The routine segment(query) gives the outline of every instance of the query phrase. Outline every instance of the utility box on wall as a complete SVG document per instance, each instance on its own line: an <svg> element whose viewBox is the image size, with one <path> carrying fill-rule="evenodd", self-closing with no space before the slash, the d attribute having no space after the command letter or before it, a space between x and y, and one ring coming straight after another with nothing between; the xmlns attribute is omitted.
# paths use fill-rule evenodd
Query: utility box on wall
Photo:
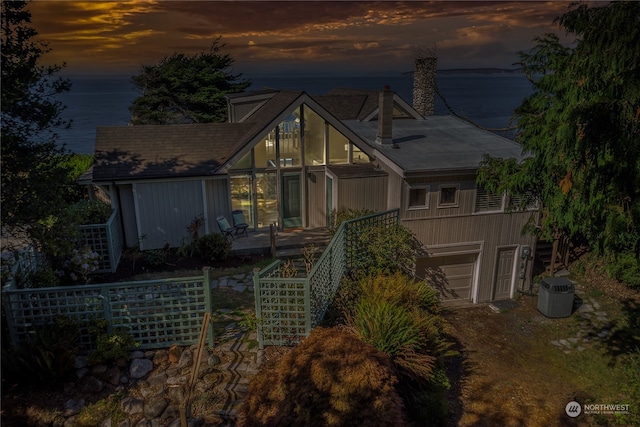
<svg viewBox="0 0 640 427"><path fill-rule="evenodd" d="M569 317L572 313L575 288L574 283L565 278L554 278L543 278L539 288L537 309L545 316L554 318L565 317Z"/></svg>

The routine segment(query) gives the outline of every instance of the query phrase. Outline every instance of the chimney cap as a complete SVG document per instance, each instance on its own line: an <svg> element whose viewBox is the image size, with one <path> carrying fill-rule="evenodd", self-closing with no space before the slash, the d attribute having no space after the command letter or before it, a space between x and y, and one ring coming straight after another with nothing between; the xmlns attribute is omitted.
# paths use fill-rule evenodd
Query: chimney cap
<svg viewBox="0 0 640 427"><path fill-rule="evenodd" d="M391 88L390 85L384 85L383 88L384 91L388 91L392 89Z"/></svg>

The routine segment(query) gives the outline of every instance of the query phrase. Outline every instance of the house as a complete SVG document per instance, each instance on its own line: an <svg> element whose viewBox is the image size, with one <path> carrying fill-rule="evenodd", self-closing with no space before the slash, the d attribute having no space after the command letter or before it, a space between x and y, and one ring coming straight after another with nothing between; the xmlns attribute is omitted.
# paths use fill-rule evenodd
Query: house
<svg viewBox="0 0 640 427"><path fill-rule="evenodd" d="M325 95L312 96L304 92L267 90L228 95L229 123L150 126L98 127L92 181L110 194L112 204L120 210L126 246L141 245L142 250L182 245L188 239L187 226L196 216L203 215L205 232L217 232L216 216L242 208L252 230L275 224L280 228L317 228L327 226L332 210L348 208L382 210L400 208L402 224L412 230L428 250L417 262L417 272L440 286L445 301L476 303L511 298L519 287L528 287L531 276L531 253L536 238L521 232L526 223L538 216L538 211L507 212L508 197L488 193L476 184L476 170L484 155L522 159L518 144L452 116L432 116L436 60L424 59L416 61L414 105L409 105L387 86L380 91L336 89Z"/></svg>

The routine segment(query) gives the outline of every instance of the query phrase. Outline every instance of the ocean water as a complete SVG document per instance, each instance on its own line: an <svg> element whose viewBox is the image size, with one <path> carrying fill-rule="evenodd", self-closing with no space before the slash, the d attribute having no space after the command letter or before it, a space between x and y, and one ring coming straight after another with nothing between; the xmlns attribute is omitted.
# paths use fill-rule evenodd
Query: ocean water
<svg viewBox="0 0 640 427"><path fill-rule="evenodd" d="M130 76L70 76L73 85L70 92L59 95L57 99L67 106L62 117L73 120L71 128L59 131L59 142L72 152L83 154L93 153L95 145L96 126L126 126L130 118L129 106L139 94L130 82ZM530 84L521 73L496 73L492 74L470 73L437 73L437 85L447 103L457 114L467 117L483 127L497 129L505 128L509 123L514 111L531 92ZM312 95L323 94L334 88L380 90L387 84L406 101L412 104L412 74L407 73L387 76L284 76L242 75L253 82L249 90L268 88L288 90L303 90ZM450 114L442 100L436 97L435 114Z"/></svg>

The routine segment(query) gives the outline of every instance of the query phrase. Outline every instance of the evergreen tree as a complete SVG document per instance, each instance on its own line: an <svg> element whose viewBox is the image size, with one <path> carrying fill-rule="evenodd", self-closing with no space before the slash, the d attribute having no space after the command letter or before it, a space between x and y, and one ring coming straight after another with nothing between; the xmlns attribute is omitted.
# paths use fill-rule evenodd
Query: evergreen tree
<svg viewBox="0 0 640 427"><path fill-rule="evenodd" d="M479 182L490 190L528 196L521 199L528 204L535 198L542 203L543 214L540 232L545 239L561 233L588 243L590 248L615 260L620 254L634 254L636 269L640 242L640 2L612 2L600 7L589 7L584 4L571 4L568 12L555 20L560 27L576 37L572 46L562 46L557 35L549 34L535 39L535 46L530 53L519 52L524 73L533 85L533 92L516 111L515 116L520 130L516 138L529 157L519 165L500 159L487 158L479 172Z"/></svg>
<svg viewBox="0 0 640 427"><path fill-rule="evenodd" d="M132 115L131 123L135 125L224 122L226 118L226 94L241 92L250 85L249 81L239 80L241 74L233 74L230 69L234 61L230 55L219 53L224 46L219 44L219 38L214 41L209 53L201 53L190 56L176 53L161 60L158 65L143 65L140 73L132 78L134 84L143 94L135 99L130 107Z"/></svg>
<svg viewBox="0 0 640 427"><path fill-rule="evenodd" d="M70 80L53 77L64 65L43 66L39 62L42 55L50 51L46 43L32 39L39 33L30 27L31 15L24 1L3 1L1 21L2 30L1 69L2 88L1 95L1 138L1 185L2 223L4 232L29 231L34 224L47 220L63 209L71 195L72 179L67 162L61 161L66 149L56 143L58 136L54 131L71 125L59 116L65 107L53 98L54 95L68 91L71 86Z"/></svg>

